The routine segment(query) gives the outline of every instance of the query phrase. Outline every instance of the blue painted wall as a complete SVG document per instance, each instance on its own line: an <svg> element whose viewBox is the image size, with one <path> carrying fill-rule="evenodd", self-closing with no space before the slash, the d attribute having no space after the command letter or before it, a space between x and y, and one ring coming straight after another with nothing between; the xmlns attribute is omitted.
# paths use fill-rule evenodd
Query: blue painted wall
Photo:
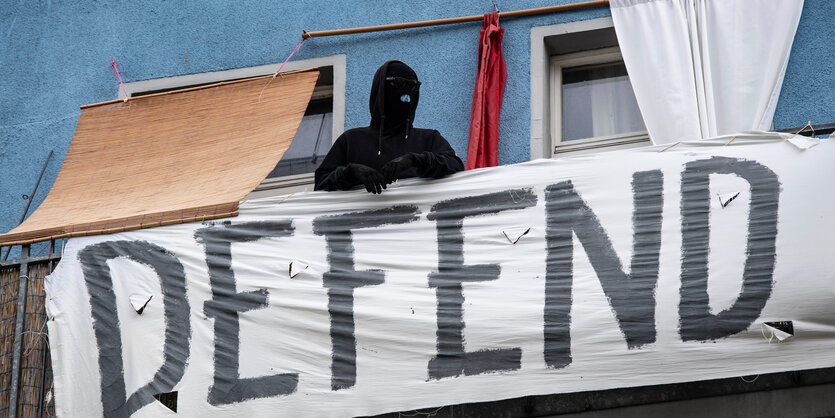
<svg viewBox="0 0 835 418"><path fill-rule="evenodd" d="M80 115L79 105L116 99L118 83L109 61L115 58L127 82L282 62L300 39L301 30L323 30L480 14L493 11L489 0L427 0L419 2L388 0L339 2L318 0L292 2L207 0L198 2L154 0L126 2L78 0L3 0L0 11L0 232L6 232L17 224L25 202L20 196L31 192L49 149L55 151L30 213L42 201L57 175ZM414 67L423 83L415 126L438 128L461 156L465 155L472 87L474 83L479 22L402 31L309 39L296 55L296 60L338 54L347 54L346 128L366 125L369 119L367 102L371 78L376 68L387 59L399 59ZM806 0L775 119L775 128L835 122L835 68L830 64L835 53L835 0ZM508 74L501 124L500 164L509 164L529 160L530 114L530 27L609 16L607 7L572 12L503 20L501 24L506 31L503 44ZM575 2L566 0L499 1L503 11Z"/></svg>

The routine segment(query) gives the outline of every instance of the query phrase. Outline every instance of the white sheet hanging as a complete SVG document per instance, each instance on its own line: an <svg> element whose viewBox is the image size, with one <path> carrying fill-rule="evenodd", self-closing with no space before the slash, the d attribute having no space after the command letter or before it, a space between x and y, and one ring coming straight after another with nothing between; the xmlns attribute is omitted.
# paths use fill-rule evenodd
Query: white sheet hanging
<svg viewBox="0 0 835 418"><path fill-rule="evenodd" d="M211 417L241 416L348 417L538 395L687 382L835 366L835 233L835 201L833 193L821 193L835 173L835 140L804 151L789 143L790 134L738 133L729 137L472 170L438 180L405 179L376 197L363 191L313 192L243 202L239 217L71 239L56 270L45 280L56 416ZM176 416L152 395L177 391Z"/></svg>
<svg viewBox="0 0 835 418"><path fill-rule="evenodd" d="M611 0L611 10L619 43L635 94L650 137L655 144L704 138L747 130L770 130L793 40L803 7L803 0Z"/></svg>

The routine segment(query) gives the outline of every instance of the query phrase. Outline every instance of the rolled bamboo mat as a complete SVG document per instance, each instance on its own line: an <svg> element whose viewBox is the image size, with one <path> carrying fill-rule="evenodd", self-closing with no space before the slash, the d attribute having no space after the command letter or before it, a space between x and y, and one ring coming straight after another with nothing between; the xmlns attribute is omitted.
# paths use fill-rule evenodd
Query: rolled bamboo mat
<svg viewBox="0 0 835 418"><path fill-rule="evenodd" d="M224 83L106 103L84 106L75 134L61 170L48 196L32 215L16 228L0 237L0 245L15 245L63 237L105 233L237 215L238 203L268 175L290 145L308 104L318 76L318 69Z"/></svg>

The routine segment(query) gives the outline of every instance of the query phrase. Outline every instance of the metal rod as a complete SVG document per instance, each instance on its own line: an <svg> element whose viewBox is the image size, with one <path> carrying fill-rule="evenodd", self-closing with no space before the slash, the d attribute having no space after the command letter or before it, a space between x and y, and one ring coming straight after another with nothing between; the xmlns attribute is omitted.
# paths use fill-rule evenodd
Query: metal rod
<svg viewBox="0 0 835 418"><path fill-rule="evenodd" d="M55 244L55 240L53 239L51 240L50 241L50 247L49 252L47 257L49 261L48 262L48 273L46 274L51 274L53 270L53 263L51 259L52 257Z"/></svg>
<svg viewBox="0 0 835 418"><path fill-rule="evenodd" d="M443 25L468 22L483 21L483 15L468 16L422 21L382 25L343 29L316 31L302 31L302 38L304 39L315 37L336 36L343 35L393 30ZM560 5L551 6L498 13L500 19L533 15L540 14L561 12L594 7L607 6L610 0L594 0L590 1Z"/></svg>
<svg viewBox="0 0 835 418"><path fill-rule="evenodd" d="M17 225L19 225L24 221L29 209L35 194L36 193L43 176L54 151L51 149L43 166L37 181L31 194L28 195L27 202L22 215ZM2 261L6 261L12 250L12 246L10 245L5 255L2 259Z"/></svg>
<svg viewBox="0 0 835 418"><path fill-rule="evenodd" d="M51 158L53 154L53 150L50 150L47 158L43 166L37 181L32 192L28 197L26 206L19 222L18 221L18 225L23 222L25 218L32 201L33 200L38 188L46 169Z"/></svg>
<svg viewBox="0 0 835 418"><path fill-rule="evenodd" d="M38 417L41 418L44 416L44 412L47 408L48 404L44 402L45 393L46 387L46 383L47 369L46 364L49 351L48 347L45 347L42 352L41 364L42 368L42 374L41 379L39 400L38 407ZM42 341L40 338L38 341Z"/></svg>
<svg viewBox="0 0 835 418"><path fill-rule="evenodd" d="M28 261L24 261L29 257L30 245L24 245L21 249L21 255L24 260L20 265L19 286L16 317L13 348L13 353L12 372L10 388L9 412L8 417L17 417L17 409L21 360L22 343L27 294L28 280Z"/></svg>
<svg viewBox="0 0 835 418"><path fill-rule="evenodd" d="M47 362L49 354L49 346L48 343L43 347L41 355L41 362L42 370L40 386L40 392L38 400L38 417L41 418L44 416L44 411L47 409L48 403L44 402L46 388L47 366ZM44 317L43 329L47 330L47 340L48 342L48 330L47 325L48 318ZM38 341L42 347L44 344L43 339L39 337ZM49 271L51 274L52 268L52 262L49 260Z"/></svg>
<svg viewBox="0 0 835 418"><path fill-rule="evenodd" d="M13 260L4 262L0 262L0 267L5 267L16 266L25 262L30 264L34 264L44 262L54 262L62 258L62 252L57 252L49 256L35 256L29 257L25 259L21 259L17 258Z"/></svg>

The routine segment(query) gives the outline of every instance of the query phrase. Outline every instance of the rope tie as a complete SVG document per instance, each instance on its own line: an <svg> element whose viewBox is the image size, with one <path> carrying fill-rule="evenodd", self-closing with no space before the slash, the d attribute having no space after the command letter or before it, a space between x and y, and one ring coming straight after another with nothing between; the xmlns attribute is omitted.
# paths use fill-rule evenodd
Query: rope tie
<svg viewBox="0 0 835 418"><path fill-rule="evenodd" d="M124 102L128 102L129 97L119 71L116 63L114 59L111 62L119 81L125 96L123 100Z"/></svg>
<svg viewBox="0 0 835 418"><path fill-rule="evenodd" d="M260 103L263 92L273 79L275 79L283 68L292 57L299 49L306 38L302 37L301 41L297 45L285 60L279 67L262 89L259 95L258 102Z"/></svg>
<svg viewBox="0 0 835 418"><path fill-rule="evenodd" d="M659 151L658 152L660 153L668 150L677 145L681 143L681 140L670 145Z"/></svg>
<svg viewBox="0 0 835 418"><path fill-rule="evenodd" d="M273 75L272 78L275 78L280 72L287 63L298 50L302 44L305 40L305 38L302 38L301 40L281 65L278 69Z"/></svg>
<svg viewBox="0 0 835 418"><path fill-rule="evenodd" d="M814 128L811 124L811 121L808 121L806 125L805 125L798 131L793 134L796 135L797 135L804 131L807 127L812 131L812 135L813 137L817 135L816 134Z"/></svg>

